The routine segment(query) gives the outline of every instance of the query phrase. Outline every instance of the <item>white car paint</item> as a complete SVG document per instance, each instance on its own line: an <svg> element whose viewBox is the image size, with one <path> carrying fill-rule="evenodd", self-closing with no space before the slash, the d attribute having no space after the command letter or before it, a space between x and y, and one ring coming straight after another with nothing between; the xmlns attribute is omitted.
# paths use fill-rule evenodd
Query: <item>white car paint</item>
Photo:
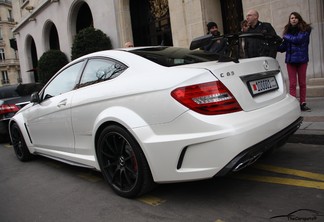
<svg viewBox="0 0 324 222"><path fill-rule="evenodd" d="M113 79L84 87L50 98L38 104L30 104L20 111L12 118L11 123L16 122L20 128L30 152L101 170L98 163L95 149L97 131L104 123L115 122L125 127L138 142L148 162L154 181L160 183L176 182L201 179L213 177L241 152L268 138L286 128L300 117L299 102L287 93L278 62L274 59L266 57L240 60L240 63L228 62L207 62L171 67L165 67L128 52L116 50L111 50L92 54L76 60L71 64L93 57L109 57L123 63L129 67L119 76ZM216 115L204 115L191 110L178 102L170 95L173 90L179 87L202 83L220 80L229 90L243 109L235 113ZM275 72L275 76L279 89L252 98L243 79L248 75L256 75L264 76L271 71ZM186 149L180 168L178 166L181 154Z"/></svg>

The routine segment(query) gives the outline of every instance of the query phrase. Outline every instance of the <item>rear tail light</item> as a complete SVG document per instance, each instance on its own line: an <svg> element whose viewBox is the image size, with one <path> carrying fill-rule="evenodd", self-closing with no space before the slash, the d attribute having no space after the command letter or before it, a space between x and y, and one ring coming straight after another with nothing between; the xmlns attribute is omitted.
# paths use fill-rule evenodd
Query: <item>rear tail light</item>
<svg viewBox="0 0 324 222"><path fill-rule="evenodd" d="M242 109L234 97L224 85L219 81L215 81L206 83L194 85L182 87L176 89L171 92L172 97L182 104L190 109L202 114L209 115L224 114L236 112L242 110Z"/></svg>
<svg viewBox="0 0 324 222"><path fill-rule="evenodd" d="M13 104L2 104L4 105L0 105L0 115L1 115L9 113L17 112L19 109L20 108Z"/></svg>

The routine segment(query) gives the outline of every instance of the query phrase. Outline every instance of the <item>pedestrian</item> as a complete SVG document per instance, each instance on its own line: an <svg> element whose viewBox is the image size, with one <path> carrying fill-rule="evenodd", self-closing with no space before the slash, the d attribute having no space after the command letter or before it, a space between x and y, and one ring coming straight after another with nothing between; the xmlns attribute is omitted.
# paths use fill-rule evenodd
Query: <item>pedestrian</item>
<svg viewBox="0 0 324 222"><path fill-rule="evenodd" d="M278 51L282 52L286 52L285 59L289 80L289 90L291 95L296 97L297 78L298 79L300 99L300 106L302 111L312 111L306 104L306 72L309 59L308 49L310 38L311 30L311 26L305 22L300 14L296 12L292 12L289 16L288 23L284 28L283 35L283 43L278 47Z"/></svg>
<svg viewBox="0 0 324 222"><path fill-rule="evenodd" d="M247 31L249 27L248 21L246 19L242 21L241 22L241 32L243 33L247 32Z"/></svg>
<svg viewBox="0 0 324 222"><path fill-rule="evenodd" d="M130 42L126 42L124 45L125 48L134 47L133 43L129 41Z"/></svg>
<svg viewBox="0 0 324 222"><path fill-rule="evenodd" d="M269 56L275 58L276 58L277 50L277 46L273 45L272 42L272 36L273 38L277 37L276 31L274 29L270 23L264 22L259 21L259 15L258 11L254 10L249 10L246 17L247 22L249 27L246 31L248 33L261 33L265 34L265 38L259 37L251 37L245 38L244 50L245 52L245 57L249 58L263 56Z"/></svg>
<svg viewBox="0 0 324 222"><path fill-rule="evenodd" d="M208 30L207 34L212 35L212 39L210 43L206 46L202 48L204 50L213 53L226 54L227 50L227 41L226 39L221 37L221 33L218 31L218 27L216 23L214 22L209 22L207 25L207 30Z"/></svg>
<svg viewBox="0 0 324 222"><path fill-rule="evenodd" d="M244 58L245 56L245 52L244 48L245 44L245 39L243 38L239 38L239 44L240 58ZM240 22L242 23L240 24L241 28L241 33L246 33L249 27L249 25L246 19Z"/></svg>

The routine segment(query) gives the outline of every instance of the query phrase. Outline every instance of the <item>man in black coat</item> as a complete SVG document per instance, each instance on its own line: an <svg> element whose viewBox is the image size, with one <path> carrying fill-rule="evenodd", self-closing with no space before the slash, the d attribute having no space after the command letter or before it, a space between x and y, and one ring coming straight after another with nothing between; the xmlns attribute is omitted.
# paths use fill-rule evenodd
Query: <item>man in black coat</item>
<svg viewBox="0 0 324 222"><path fill-rule="evenodd" d="M247 20L249 27L247 31L247 33L261 33L265 34L265 37L249 37L245 39L244 52L245 50L245 57L248 58L263 56L269 56L275 58L276 58L277 51L277 47L274 43L275 39L277 36L276 32L270 23L263 22L259 21L259 13L255 10L249 10L247 14L246 20Z"/></svg>
<svg viewBox="0 0 324 222"><path fill-rule="evenodd" d="M204 50L212 53L225 54L226 54L227 50L227 41L225 38L221 38L221 35L219 31L218 32L218 27L216 23L214 22L209 22L207 25L207 30L208 30L207 34L212 35L212 37L216 39L217 40L212 40L208 45L202 48Z"/></svg>

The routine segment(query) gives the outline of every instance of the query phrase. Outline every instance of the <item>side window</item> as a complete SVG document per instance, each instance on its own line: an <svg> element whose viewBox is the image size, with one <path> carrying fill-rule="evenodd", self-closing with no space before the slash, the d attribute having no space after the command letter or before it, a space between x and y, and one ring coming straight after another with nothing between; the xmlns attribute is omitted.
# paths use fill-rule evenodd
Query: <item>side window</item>
<svg viewBox="0 0 324 222"><path fill-rule="evenodd" d="M77 79L79 75L84 62L80 62L78 63L73 65L69 67L64 70L53 79L45 89L43 93L43 99L49 98L55 96L68 92L74 89L78 80L79 79Z"/></svg>
<svg viewBox="0 0 324 222"><path fill-rule="evenodd" d="M83 87L89 85L100 82L115 78L116 77L124 71L127 67L124 65L116 61L111 60L99 59L90 59L87 64L85 69L84 70L79 87Z"/></svg>

